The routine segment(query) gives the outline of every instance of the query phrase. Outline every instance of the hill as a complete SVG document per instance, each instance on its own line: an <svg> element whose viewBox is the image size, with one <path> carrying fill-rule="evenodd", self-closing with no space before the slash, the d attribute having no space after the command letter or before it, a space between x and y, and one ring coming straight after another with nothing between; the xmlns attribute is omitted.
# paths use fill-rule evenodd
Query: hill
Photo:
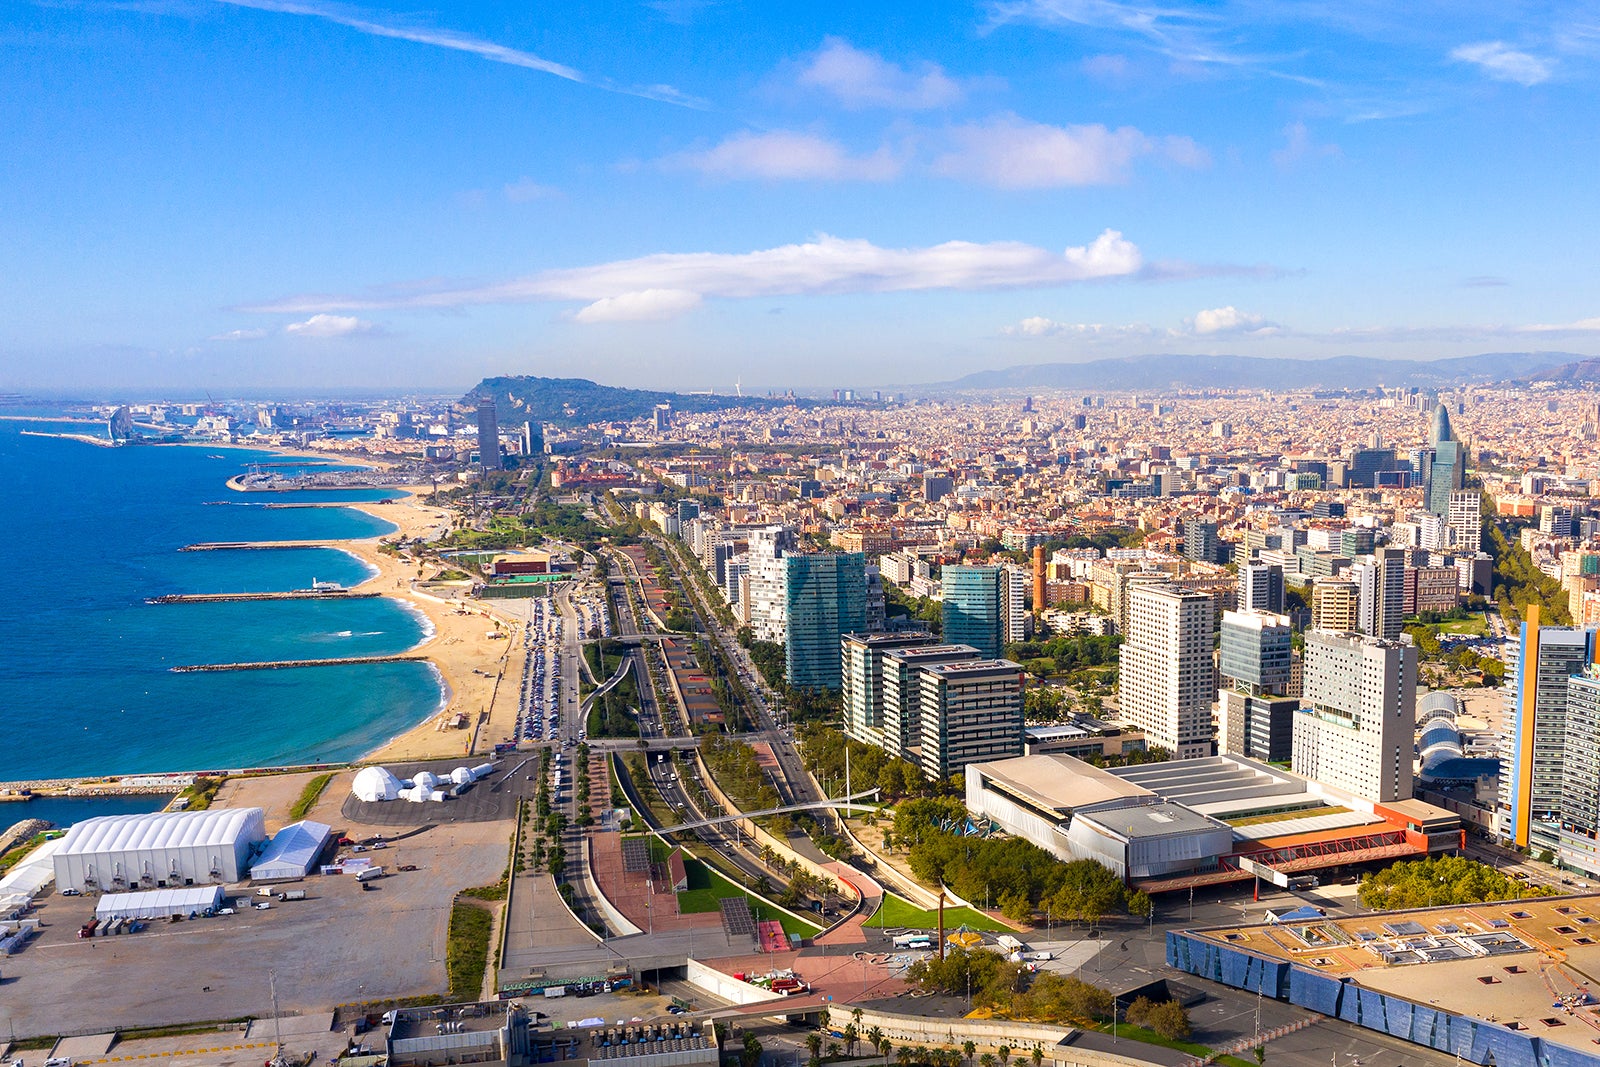
<svg viewBox="0 0 1600 1067"><path fill-rule="evenodd" d="M1546 369L1532 375L1531 381L1549 381L1585 384L1600 382L1600 359L1585 359L1580 361Z"/></svg>
<svg viewBox="0 0 1600 1067"><path fill-rule="evenodd" d="M626 421L650 415L658 404L670 403L676 413L701 413L734 409L762 409L796 404L804 406L807 401L706 394L684 394L607 386L582 378L550 378L534 376L504 376L484 379L459 401L464 409L476 410L478 396L491 395L496 399L497 414L502 427L527 422L578 425L601 421Z"/></svg>
<svg viewBox="0 0 1600 1067"><path fill-rule="evenodd" d="M1537 353L1494 353L1432 361L1378 359L1370 357L1342 356L1316 360L1232 356L1152 354L1079 363L1034 364L976 373L948 382L910 388L914 393L1057 388L1108 391L1183 388L1260 389L1284 390L1314 388L1358 391L1382 386L1437 388L1464 384L1526 378L1583 358L1569 353L1541 352Z"/></svg>

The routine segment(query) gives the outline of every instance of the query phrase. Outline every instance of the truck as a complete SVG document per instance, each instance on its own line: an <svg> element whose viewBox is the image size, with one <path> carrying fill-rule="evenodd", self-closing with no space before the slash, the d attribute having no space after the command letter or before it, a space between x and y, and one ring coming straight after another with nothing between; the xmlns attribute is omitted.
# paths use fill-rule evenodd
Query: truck
<svg viewBox="0 0 1600 1067"><path fill-rule="evenodd" d="M375 866L364 869L356 875L356 882L361 883L373 881L384 876L385 871L382 866Z"/></svg>
<svg viewBox="0 0 1600 1067"><path fill-rule="evenodd" d="M545 987L543 995L547 998L556 998L563 997L567 994L567 989L565 985Z"/></svg>
<svg viewBox="0 0 1600 1067"><path fill-rule="evenodd" d="M306 891L303 889L286 890L278 894L279 901L296 901L306 899Z"/></svg>
<svg viewBox="0 0 1600 1067"><path fill-rule="evenodd" d="M893 945L898 948L907 948L931 945L931 936L925 933L908 933L894 936Z"/></svg>
<svg viewBox="0 0 1600 1067"><path fill-rule="evenodd" d="M996 939L998 945L1008 952L1015 952L1023 949L1025 944L1013 935L1003 934Z"/></svg>

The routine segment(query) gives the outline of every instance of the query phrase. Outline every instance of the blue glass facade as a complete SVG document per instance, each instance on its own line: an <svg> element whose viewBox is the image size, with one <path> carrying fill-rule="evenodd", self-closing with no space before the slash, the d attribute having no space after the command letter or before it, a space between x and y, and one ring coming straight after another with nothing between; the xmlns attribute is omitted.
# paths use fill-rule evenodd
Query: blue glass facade
<svg viewBox="0 0 1600 1067"><path fill-rule="evenodd" d="M966 644L977 650L980 658L999 659L1002 651L1001 568L985 566L945 566L941 576L943 599L943 641L949 644Z"/></svg>
<svg viewBox="0 0 1600 1067"><path fill-rule="evenodd" d="M858 553L789 555L784 557L787 622L786 649L786 677L790 686L840 691L842 681L841 635L865 630L867 584L864 554Z"/></svg>

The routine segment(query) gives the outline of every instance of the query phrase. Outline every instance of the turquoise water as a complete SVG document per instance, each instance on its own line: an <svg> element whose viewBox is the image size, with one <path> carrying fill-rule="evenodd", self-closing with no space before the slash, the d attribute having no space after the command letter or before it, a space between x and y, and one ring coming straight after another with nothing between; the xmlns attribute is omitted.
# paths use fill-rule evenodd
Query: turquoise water
<svg viewBox="0 0 1600 1067"><path fill-rule="evenodd" d="M42 819L64 828L84 819L107 816L146 813L161 810L170 800L170 796L152 795L138 795L98 798L40 798L27 802L0 802L0 832L26 819Z"/></svg>
<svg viewBox="0 0 1600 1067"><path fill-rule="evenodd" d="M389 523L347 508L270 508L209 505L215 500L274 500L301 494L240 495L225 488L226 480L262 458L261 452L213 447L141 446L108 450L81 442L21 435L22 423L0 422L0 483L10 498L4 530L10 567L8 595L0 598L0 730L8 745L0 780L142 772L223 769L287 762L352 759L426 718L441 702L441 681L430 665L410 662L225 673L172 673L171 665L389 654L410 648L423 638L426 621L399 603L384 599L151 605L145 599L167 593L274 591L308 587L314 579L355 585L370 573L358 559L334 549L180 552L182 545L203 541L315 540L376 535L393 529ZM18 805L2 805L0 823L21 817ZM318 501L339 501L339 493L314 493Z"/></svg>

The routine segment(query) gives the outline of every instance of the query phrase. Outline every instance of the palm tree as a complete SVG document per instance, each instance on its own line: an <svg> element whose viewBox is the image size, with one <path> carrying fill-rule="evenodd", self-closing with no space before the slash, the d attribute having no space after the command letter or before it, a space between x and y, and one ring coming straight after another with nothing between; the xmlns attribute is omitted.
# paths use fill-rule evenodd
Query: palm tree
<svg viewBox="0 0 1600 1067"><path fill-rule="evenodd" d="M971 1067L971 1062L976 1050L976 1044L969 1039L963 1042L962 1049L963 1058L968 1066L966 1067Z"/></svg>
<svg viewBox="0 0 1600 1067"><path fill-rule="evenodd" d="M1036 1045L1032 1050L1031 1057L1034 1067L1039 1067L1042 1063L1044 1056L1041 1046Z"/></svg>
<svg viewBox="0 0 1600 1067"><path fill-rule="evenodd" d="M879 1037L877 1044L878 1050L881 1058L886 1062L889 1058L890 1053L893 1048L891 1041L885 1037Z"/></svg>
<svg viewBox="0 0 1600 1067"><path fill-rule="evenodd" d="M834 1041L829 1041L827 1045L827 1054L829 1059L837 1058L840 1050L840 1046L838 1042Z"/></svg>
<svg viewBox="0 0 1600 1067"><path fill-rule="evenodd" d="M984 1053L979 1060L980 1067L996 1067L996 1057L990 1053Z"/></svg>
<svg viewBox="0 0 1600 1067"><path fill-rule="evenodd" d="M1008 1067L1012 1050L1009 1045L1003 1044L998 1047L1000 1067Z"/></svg>
<svg viewBox="0 0 1600 1067"><path fill-rule="evenodd" d="M1255 1060L1259 1067L1264 1064L1266 1057L1266 1050L1264 1045L1259 1045L1254 1048L1253 1053Z"/></svg>
<svg viewBox="0 0 1600 1067"><path fill-rule="evenodd" d="M863 1018L863 1010L858 1007L851 1010L851 1019L853 1024L859 1028Z"/></svg>
<svg viewBox="0 0 1600 1067"><path fill-rule="evenodd" d="M856 1048L859 1038L859 1032L855 1022L851 1022L845 1026L842 1032L847 1053L850 1057L854 1057Z"/></svg>
<svg viewBox="0 0 1600 1067"><path fill-rule="evenodd" d="M808 1051L812 1057L817 1057L820 1051L822 1043L822 1038L819 1032L814 1031L807 1035L805 1041Z"/></svg>
<svg viewBox="0 0 1600 1067"><path fill-rule="evenodd" d="M878 1026L872 1026L866 1033L866 1037L871 1047L876 1051L881 1051L883 1043L883 1034L881 1030Z"/></svg>

